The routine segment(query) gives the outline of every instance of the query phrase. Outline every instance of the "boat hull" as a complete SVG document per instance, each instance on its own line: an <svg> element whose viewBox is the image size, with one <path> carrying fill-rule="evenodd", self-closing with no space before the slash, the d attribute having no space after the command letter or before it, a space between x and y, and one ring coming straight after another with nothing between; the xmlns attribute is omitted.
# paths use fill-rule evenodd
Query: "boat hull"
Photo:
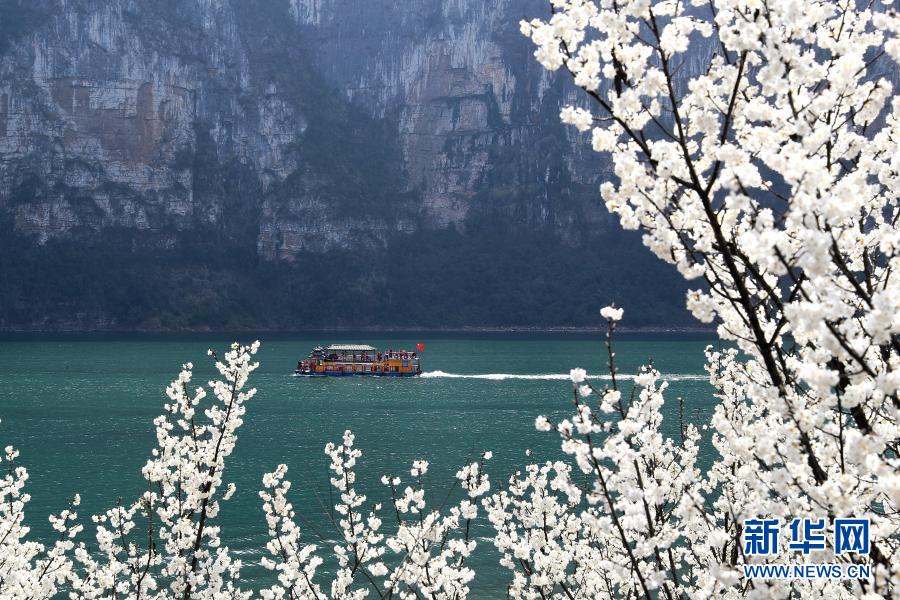
<svg viewBox="0 0 900 600"><path fill-rule="evenodd" d="M367 377L376 378L417 377L421 373L411 372L407 373L403 372L375 373L363 372L339 372L335 371L321 372L296 372L292 375L295 377L317 378L336 377Z"/></svg>

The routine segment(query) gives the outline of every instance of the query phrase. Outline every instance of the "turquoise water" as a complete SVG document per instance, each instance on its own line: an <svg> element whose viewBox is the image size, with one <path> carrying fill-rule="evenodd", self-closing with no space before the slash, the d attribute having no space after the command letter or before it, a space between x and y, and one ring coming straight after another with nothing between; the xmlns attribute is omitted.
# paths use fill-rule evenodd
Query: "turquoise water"
<svg viewBox="0 0 900 600"><path fill-rule="evenodd" d="M261 336L260 367L252 377L259 394L250 401L238 445L227 466L225 479L236 483L237 491L220 515L223 542L241 554L248 588L262 583L267 573L255 566L264 547L265 526L258 496L262 475L281 462L288 464L294 502L310 543L335 538L322 506L329 504L328 462L322 448L350 428L364 453L359 470L359 486L372 500L387 501L378 479L385 473L407 473L412 459L429 459L432 500L440 504L451 486L456 469L485 450L494 452L489 467L493 490L526 461L554 459L560 456L557 436L533 430L535 415L569 415L572 389L565 375L574 366L599 374L606 370L602 336L538 336L512 335L455 337L344 335L317 336ZM226 348L230 341L223 336L193 336L178 338L12 338L0 344L0 444L16 446L31 476L26 489L32 496L27 519L37 538L50 539L46 514L62 510L73 493L82 494L82 517L114 506L117 498L132 499L142 491L140 471L154 443L152 419L161 412L165 388L184 362L194 362L199 383L213 375L206 348ZM667 397L667 430L677 432L678 396L684 397L686 419L701 424L707 422L713 405L708 384L702 380L703 348L712 340L684 335L622 336L616 347L620 373L631 373L650 359L663 374L674 375ZM426 344L423 360L424 377L415 379L298 379L290 376L296 362L314 343L355 342L395 348ZM472 563L479 572L472 589L476 598L504 597L507 579L487 541L481 542ZM485 522L475 529L479 538L491 534ZM532 460L524 456L526 447L534 451Z"/></svg>

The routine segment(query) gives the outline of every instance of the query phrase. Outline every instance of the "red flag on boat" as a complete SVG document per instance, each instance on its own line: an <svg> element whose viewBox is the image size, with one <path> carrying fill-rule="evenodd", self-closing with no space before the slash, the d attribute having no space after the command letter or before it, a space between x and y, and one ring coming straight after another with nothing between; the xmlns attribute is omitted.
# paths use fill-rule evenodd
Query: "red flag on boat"
<svg viewBox="0 0 900 600"><path fill-rule="evenodd" d="M425 349L425 345L421 343L419 343L415 346L417 347L417 351L424 351Z"/></svg>

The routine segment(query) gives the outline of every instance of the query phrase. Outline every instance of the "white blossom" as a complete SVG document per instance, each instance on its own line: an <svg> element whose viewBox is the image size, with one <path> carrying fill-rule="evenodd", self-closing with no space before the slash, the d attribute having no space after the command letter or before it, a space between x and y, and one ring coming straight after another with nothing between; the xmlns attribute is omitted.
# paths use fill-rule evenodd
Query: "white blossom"
<svg viewBox="0 0 900 600"><path fill-rule="evenodd" d="M613 306L607 306L602 308L600 312L601 316L610 321L617 321L621 320L624 312L623 308L616 308Z"/></svg>
<svg viewBox="0 0 900 600"><path fill-rule="evenodd" d="M575 368L570 370L570 377L571 381L575 384L579 384L585 381L586 377L586 371L581 368Z"/></svg>

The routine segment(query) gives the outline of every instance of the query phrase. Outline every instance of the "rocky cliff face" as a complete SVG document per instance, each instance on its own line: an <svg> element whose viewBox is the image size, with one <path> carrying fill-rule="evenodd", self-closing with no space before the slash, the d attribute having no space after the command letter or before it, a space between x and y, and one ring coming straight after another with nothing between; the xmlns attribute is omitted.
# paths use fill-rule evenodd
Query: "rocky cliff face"
<svg viewBox="0 0 900 600"><path fill-rule="evenodd" d="M428 240L433 232L450 231L474 247L486 248L497 234L555 240L548 248L577 247L613 236L608 218L596 199L596 185L605 170L580 137L558 125L559 106L576 95L563 79L549 76L534 63L528 43L517 34L518 19L546 11L542 1L414 0L405 3L349 0L0 0L0 107L0 224L28 260L53 261L55 255L79 256L79 249L165 258L173 267L209 268L212 248L244 255L244 274L285 266L299 280L331 277L320 264L334 254L391 257L412 240ZM391 273L375 267L335 280L333 288L366 294L393 286ZM22 308L36 289L15 288L0 306L0 327L32 326L37 316ZM85 300L76 320L125 326L145 324L147 315L111 316L101 302ZM70 323L72 306L59 311ZM534 322L557 324L544 314ZM411 254L430 252L420 244Z"/></svg>
<svg viewBox="0 0 900 600"><path fill-rule="evenodd" d="M156 232L159 244L172 243L171 231L206 225L219 226L225 223L229 191L198 178L232 168L248 173L245 183L255 194L240 201L257 205L260 218L259 247L274 257L267 235L267 219L276 216L263 199L293 176L299 185L293 208L298 215L322 213L319 189L328 186L328 174L312 169L295 149L308 127L307 116L275 80L255 76L246 37L259 34L239 28L237 11L229 2L208 1L161 3L154 7L136 2L82 2L68 0L48 5L39 25L11 45L0 62L0 200L13 216L16 230L34 235L38 243L79 231L99 232L112 227ZM310 234L304 241L286 240L296 246L326 250L334 244L349 244L346 234L355 227L371 229L374 225L365 217L357 224L352 216L339 223L306 224Z"/></svg>
<svg viewBox="0 0 900 600"><path fill-rule="evenodd" d="M554 205L561 189L552 187L551 180L581 185L596 182L602 166L584 156L583 146L566 137L564 146L555 148L563 162L550 161L533 150L548 135L560 136L555 118L561 104L575 94L569 86L544 72L531 58L531 45L518 34L518 22L523 16L545 14L548 5L540 0L524 2L469 0L425 0L404 4L350 0L292 0L292 13L302 26L303 41L326 75L350 101L361 104L374 118L395 115L409 188L422 191L422 211L433 226L462 225L482 192L505 190L506 212L528 211L527 222L564 228L573 208Z"/></svg>

